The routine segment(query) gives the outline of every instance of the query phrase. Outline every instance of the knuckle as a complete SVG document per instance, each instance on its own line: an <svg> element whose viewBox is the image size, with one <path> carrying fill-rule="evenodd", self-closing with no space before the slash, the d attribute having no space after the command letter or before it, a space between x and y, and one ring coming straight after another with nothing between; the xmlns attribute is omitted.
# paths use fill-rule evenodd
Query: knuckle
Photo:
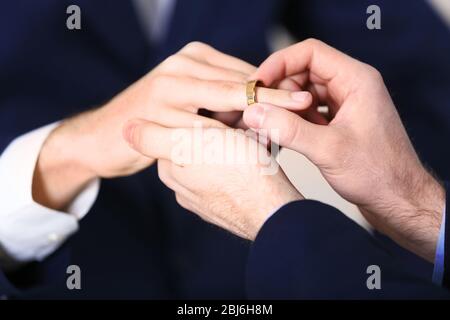
<svg viewBox="0 0 450 320"><path fill-rule="evenodd" d="M169 172L167 170L160 167L158 167L158 176L161 181L166 185L168 185L169 184L170 176Z"/></svg>
<svg viewBox="0 0 450 320"><path fill-rule="evenodd" d="M274 52L273 53L269 55L269 56L266 60L267 62L265 63L270 63L272 61L276 61L278 58L283 56L283 50L278 51Z"/></svg>
<svg viewBox="0 0 450 320"><path fill-rule="evenodd" d="M381 93L385 87L384 82L382 75L375 67L365 64L363 64L361 70L362 71L358 73L362 75L363 80L361 83L362 88L368 89L372 92L379 92Z"/></svg>
<svg viewBox="0 0 450 320"><path fill-rule="evenodd" d="M323 42L315 38L309 38L304 41L304 43L305 43L314 47L320 46L324 44Z"/></svg>
<svg viewBox="0 0 450 320"><path fill-rule="evenodd" d="M177 72L183 69L187 61L186 57L180 54L174 54L165 59L161 65L163 70L167 72Z"/></svg>
<svg viewBox="0 0 450 320"><path fill-rule="evenodd" d="M178 204L182 205L184 199L183 198L179 193L176 193L175 196L176 200Z"/></svg>
<svg viewBox="0 0 450 320"><path fill-rule="evenodd" d="M184 46L180 51L183 52L193 54L198 54L203 52L209 48L210 47L206 44L198 41L193 41Z"/></svg>
<svg viewBox="0 0 450 320"><path fill-rule="evenodd" d="M366 71L369 78L373 80L378 82L383 81L383 78L381 74L375 67L368 65L366 65Z"/></svg>
<svg viewBox="0 0 450 320"><path fill-rule="evenodd" d="M189 204L188 203L185 198L178 193L175 194L176 201L179 205L185 209L189 210L190 208Z"/></svg>

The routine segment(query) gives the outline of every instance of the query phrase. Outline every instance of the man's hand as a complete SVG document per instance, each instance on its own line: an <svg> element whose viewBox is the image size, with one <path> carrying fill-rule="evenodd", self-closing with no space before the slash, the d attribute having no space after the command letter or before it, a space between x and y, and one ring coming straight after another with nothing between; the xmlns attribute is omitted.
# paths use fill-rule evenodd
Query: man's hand
<svg viewBox="0 0 450 320"><path fill-rule="evenodd" d="M245 81L256 68L236 58L224 54L204 44L192 42L176 54L168 58L152 71L101 108L87 112L65 121L50 135L42 148L35 172L33 184L33 196L36 201L50 208L62 209L75 197L87 182L96 177L115 177L133 174L151 165L155 160L144 156L128 147L122 136L122 129L126 121L133 118L146 119L167 127L192 127L194 121L199 121L210 127L224 127L223 122L198 115L199 108L207 108L214 112L214 117L232 124L240 118L236 111L241 112L246 104L245 93ZM258 93L258 99L263 102L286 106L295 109L305 109L311 102L311 96L307 93L303 93L303 99L294 99L288 90L260 89Z"/></svg>
<svg viewBox="0 0 450 320"><path fill-rule="evenodd" d="M246 239L253 240L269 215L281 206L292 201L303 199L300 193L293 187L266 148L251 137L245 135L242 130L236 130L229 128L207 128L197 132L198 128L167 128L151 122L136 120L128 123L125 138L135 150L151 158L158 158L158 169L160 180L175 192L177 201L183 207L197 214L203 219Z"/></svg>
<svg viewBox="0 0 450 320"><path fill-rule="evenodd" d="M316 164L332 187L347 200L358 205L365 217L377 229L428 260L433 261L444 204L444 190L423 166L413 148L379 72L372 67L356 60L312 38L275 53L262 64L252 78L262 80L268 87L288 81L296 81L300 87L310 90L317 105L328 106L329 114L327 124L323 126L324 117L318 121L308 121L287 110L274 106L261 104L252 106L244 111L244 120L248 126L257 129L280 129L280 144L303 154Z"/></svg>

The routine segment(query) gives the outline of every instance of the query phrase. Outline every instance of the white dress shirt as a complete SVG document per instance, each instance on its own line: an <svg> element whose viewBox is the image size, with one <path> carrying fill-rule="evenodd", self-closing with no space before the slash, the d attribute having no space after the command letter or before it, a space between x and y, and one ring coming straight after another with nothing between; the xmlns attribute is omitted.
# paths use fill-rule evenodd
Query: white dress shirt
<svg viewBox="0 0 450 320"><path fill-rule="evenodd" d="M80 193L68 207L67 212L60 212L45 207L35 202L32 197L32 183L35 166L42 145L49 133L58 125L56 123L41 128L24 135L14 140L6 149L0 158L0 194L2 199L0 203L0 242L3 250L0 251L0 264L4 267L8 267L12 264L43 259L61 245L65 239L78 229L78 221L88 212L95 200L99 189L99 180L93 181Z"/></svg>

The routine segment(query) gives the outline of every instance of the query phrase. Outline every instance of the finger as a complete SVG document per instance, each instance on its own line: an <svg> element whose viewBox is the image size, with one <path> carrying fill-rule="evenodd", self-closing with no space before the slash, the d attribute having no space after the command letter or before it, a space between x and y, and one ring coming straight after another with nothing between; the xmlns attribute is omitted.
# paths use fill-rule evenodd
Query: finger
<svg viewBox="0 0 450 320"><path fill-rule="evenodd" d="M141 119L135 119L127 121L123 128L123 137L131 148L143 155L153 159L160 159L169 160L179 166L189 165L202 160L201 156L202 148L215 143L219 143L218 148L222 147L225 132L224 128L210 127L203 127L203 123L194 124L194 127L178 128L168 128L154 122ZM218 152L218 156L222 155Z"/></svg>
<svg viewBox="0 0 450 320"><path fill-rule="evenodd" d="M212 111L241 111L247 106L246 85L238 82L222 81L210 81L183 77L157 76L153 81L154 99L171 106L185 109L195 113L201 108L206 108ZM294 110L299 110L306 109L312 103L312 98L310 93L301 91L295 92L284 90L273 89L257 87L255 91L256 93L256 100L261 103L267 103Z"/></svg>
<svg viewBox="0 0 450 320"><path fill-rule="evenodd" d="M339 110L340 106L334 100L329 91L325 85L310 83L306 89L312 93L314 98L317 102L317 105L322 106L327 106L328 108L328 118L332 119L336 115Z"/></svg>
<svg viewBox="0 0 450 320"><path fill-rule="evenodd" d="M312 101L312 96L310 92L306 91L293 91L287 90L266 88L260 87L256 87L256 99L259 103L263 103L270 104L285 108L292 110L303 110L307 108L311 105Z"/></svg>
<svg viewBox="0 0 450 320"><path fill-rule="evenodd" d="M181 190L181 186L175 181L171 173L171 171L172 163L167 160L161 159L157 161L157 164L158 176L162 183L175 192L179 192Z"/></svg>
<svg viewBox="0 0 450 320"><path fill-rule="evenodd" d="M232 69L213 65L203 62L201 62L186 55L177 54L169 57L159 66L159 74L172 74L183 75L206 80L224 80L244 83L249 75Z"/></svg>
<svg viewBox="0 0 450 320"><path fill-rule="evenodd" d="M244 111L244 120L250 128L258 129L265 129L268 136L272 141L282 146L298 151L311 159L314 157L314 152L319 149L321 142L321 138L326 132L329 126L321 126L310 122L306 120L294 113L284 109L269 105L254 104Z"/></svg>
<svg viewBox="0 0 450 320"><path fill-rule="evenodd" d="M227 128L227 124L217 119L215 119L197 114L187 111L183 109L179 109L171 107L168 107L163 109L158 109L157 108L158 112L152 111L146 118L151 121L155 122L163 126L170 128L177 128L184 127L189 128L201 124L202 127L207 128Z"/></svg>
<svg viewBox="0 0 450 320"><path fill-rule="evenodd" d="M260 80L268 86L275 82L302 72L310 71L310 81L321 84L326 84L329 89L333 91L333 96L341 103L351 89L361 81L358 76L361 69L362 63L327 45L317 40L309 39L272 54L258 69L252 78Z"/></svg>
<svg viewBox="0 0 450 320"><path fill-rule="evenodd" d="M311 105L308 109L298 112L299 115L311 122L324 125L329 124L325 116L317 111L318 99L316 89L310 85L307 85L306 77L308 73L303 73L298 75L283 79L276 87L293 91L297 91L304 87L311 93L312 97L312 101Z"/></svg>
<svg viewBox="0 0 450 320"><path fill-rule="evenodd" d="M234 125L234 128L238 129L242 129L245 130L249 129L249 128L245 122L244 121L242 117L241 117L238 122Z"/></svg>
<svg viewBox="0 0 450 320"><path fill-rule="evenodd" d="M209 110L205 109L199 109L197 113L198 114L203 116L209 118L216 120L230 127L235 127L238 122L242 119L242 111L233 111L217 112L213 112Z"/></svg>
<svg viewBox="0 0 450 320"><path fill-rule="evenodd" d="M175 193L175 197L178 204L183 208L191 212L195 212L194 213L198 211L193 203L189 198L185 196L181 193Z"/></svg>
<svg viewBox="0 0 450 320"><path fill-rule="evenodd" d="M158 175L160 179L163 183L165 185L175 193L176 200L179 205L187 210L192 211L196 211L196 204L195 206L196 195L181 184L176 181L172 175L172 170L177 167L171 161L159 159L157 164L158 168Z"/></svg>
<svg viewBox="0 0 450 320"><path fill-rule="evenodd" d="M302 89L304 89L309 77L308 72L304 72L293 76L282 79L279 83L274 86L276 88L288 90L293 91L299 91Z"/></svg>
<svg viewBox="0 0 450 320"><path fill-rule="evenodd" d="M296 82L289 78L283 79L280 83L275 86L278 89L280 89L292 91L301 91L301 88Z"/></svg>
<svg viewBox="0 0 450 320"><path fill-rule="evenodd" d="M182 49L180 51L181 54L184 54L199 61L207 62L211 65L218 66L225 66L230 69L243 73L247 76L256 71L256 67L240 59L223 53L206 44L199 42L191 42Z"/></svg>
<svg viewBox="0 0 450 320"><path fill-rule="evenodd" d="M173 156L172 152L175 144L174 139L174 132L178 129L167 128L153 122L140 119L134 119L129 121L124 125L123 132L123 137L134 150L148 157L158 159L173 160ZM180 134L183 134L180 128Z"/></svg>
<svg viewBox="0 0 450 320"><path fill-rule="evenodd" d="M176 193L192 199L194 194L181 184L174 178L173 171L180 167L174 164L168 160L160 159L157 163L158 172L158 176L161 181L165 185Z"/></svg>
<svg viewBox="0 0 450 320"><path fill-rule="evenodd" d="M212 118L225 124L230 127L235 127L238 122L242 117L242 112L240 111L231 111L229 112L213 112L211 116Z"/></svg>
<svg viewBox="0 0 450 320"><path fill-rule="evenodd" d="M242 129L247 130L248 128L242 119L243 113L242 111L232 111L228 112L215 112L211 113L211 118L221 122L227 126L231 128L238 129Z"/></svg>
<svg viewBox="0 0 450 320"><path fill-rule="evenodd" d="M298 113L304 118L314 123L323 125L328 124L331 119L335 116L339 109L339 107L329 95L328 89L325 85L309 81L309 72L307 71L284 79L275 87L295 91L300 90L300 88L311 93L313 100L310 107L304 112L302 111ZM324 114L317 111L318 106L327 106L328 113Z"/></svg>
<svg viewBox="0 0 450 320"><path fill-rule="evenodd" d="M315 124L323 125L327 125L329 122L324 115L317 110L317 108L310 108L305 115L304 118L309 121Z"/></svg>

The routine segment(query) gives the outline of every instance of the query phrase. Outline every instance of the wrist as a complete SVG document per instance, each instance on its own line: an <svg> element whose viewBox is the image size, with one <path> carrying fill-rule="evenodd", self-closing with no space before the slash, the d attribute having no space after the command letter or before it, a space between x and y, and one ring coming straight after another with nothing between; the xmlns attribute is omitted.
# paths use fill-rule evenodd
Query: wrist
<svg viewBox="0 0 450 320"><path fill-rule="evenodd" d="M410 182L408 190L404 190L404 195L395 210L399 210L402 213L396 223L391 229L392 237L405 247L431 262L434 261L437 244L443 215L445 206L445 189L433 176L424 169L414 175L414 180ZM393 215L399 214L393 211Z"/></svg>
<svg viewBox="0 0 450 320"><path fill-rule="evenodd" d="M279 194L273 194L272 196L265 198L268 200L266 204L256 211L257 213L253 218L249 230L249 239L253 241L267 220L281 208L287 204L291 202L300 200L304 200L304 198L298 191L293 188L286 188L284 185L285 191Z"/></svg>
<svg viewBox="0 0 450 320"><path fill-rule="evenodd" d="M410 203L415 210L416 215L411 218L413 220L419 231L417 232L418 236L412 238L414 246L418 246L418 254L432 262L434 261L436 249L440 231L440 228L444 211L446 198L445 195L445 190L441 183L430 174L425 171L423 175L422 183L416 198Z"/></svg>
<svg viewBox="0 0 450 320"><path fill-rule="evenodd" d="M34 171L32 187L32 195L34 200L44 206L57 210L63 210L85 186L89 182L98 176L86 166L82 160L82 156L86 151L79 147L78 137L70 129L67 123L64 122L51 132L42 146Z"/></svg>

